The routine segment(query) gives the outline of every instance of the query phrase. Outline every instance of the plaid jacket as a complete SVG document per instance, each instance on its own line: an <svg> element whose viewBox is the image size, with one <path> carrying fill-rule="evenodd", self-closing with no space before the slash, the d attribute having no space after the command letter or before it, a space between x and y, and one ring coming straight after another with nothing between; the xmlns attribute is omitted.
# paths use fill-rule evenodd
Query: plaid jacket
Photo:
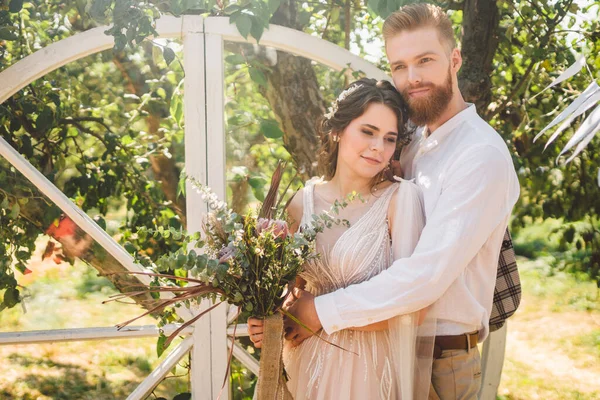
<svg viewBox="0 0 600 400"><path fill-rule="evenodd" d="M490 318L489 325L490 333L500 328L504 325L506 319L513 315L520 303L521 297L521 287L514 249L509 231L507 229L504 237L499 259L498 264L496 283L494 294L492 312Z"/></svg>

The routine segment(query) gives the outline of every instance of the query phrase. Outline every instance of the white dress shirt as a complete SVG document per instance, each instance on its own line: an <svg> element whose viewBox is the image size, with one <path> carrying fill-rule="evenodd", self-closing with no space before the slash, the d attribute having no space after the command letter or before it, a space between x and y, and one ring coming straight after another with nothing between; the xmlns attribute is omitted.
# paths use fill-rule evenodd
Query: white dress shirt
<svg viewBox="0 0 600 400"><path fill-rule="evenodd" d="M423 192L426 224L412 256L396 260L387 270L369 280L315 298L316 310L324 330L329 334L346 328L365 325L422 309L436 303L429 311L430 315L437 318L437 335L456 335L481 329L480 341L487 336L500 249L511 211L519 196L519 182L507 147L500 135L477 115L474 104L469 106L446 122L426 138L423 134L426 128L419 128L412 141L402 152L401 163L406 178L415 180Z"/></svg>

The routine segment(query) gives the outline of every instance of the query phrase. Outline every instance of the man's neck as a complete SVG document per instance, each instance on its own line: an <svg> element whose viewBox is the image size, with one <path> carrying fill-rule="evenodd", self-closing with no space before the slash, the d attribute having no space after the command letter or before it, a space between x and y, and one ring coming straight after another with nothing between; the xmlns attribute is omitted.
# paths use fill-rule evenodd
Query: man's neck
<svg viewBox="0 0 600 400"><path fill-rule="evenodd" d="M467 108L468 106L461 95L454 97L448 105L446 109L438 119L434 122L427 124L424 134L426 138L433 133L437 129L453 117Z"/></svg>

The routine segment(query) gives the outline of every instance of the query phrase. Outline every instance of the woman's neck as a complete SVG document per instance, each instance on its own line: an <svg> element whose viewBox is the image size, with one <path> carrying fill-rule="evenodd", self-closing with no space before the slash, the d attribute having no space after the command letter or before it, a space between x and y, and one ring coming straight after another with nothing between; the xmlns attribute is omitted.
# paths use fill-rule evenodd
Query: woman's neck
<svg viewBox="0 0 600 400"><path fill-rule="evenodd" d="M342 199L354 191L364 197L370 196L373 183L373 179L366 179L353 176L351 177L337 171L335 174L329 181L330 187L335 193L334 194L337 198Z"/></svg>

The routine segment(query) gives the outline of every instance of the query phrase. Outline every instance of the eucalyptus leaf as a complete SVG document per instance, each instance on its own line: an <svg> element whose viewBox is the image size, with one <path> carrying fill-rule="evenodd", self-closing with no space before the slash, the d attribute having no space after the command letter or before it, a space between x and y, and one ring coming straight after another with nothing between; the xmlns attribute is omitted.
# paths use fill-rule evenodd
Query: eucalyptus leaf
<svg viewBox="0 0 600 400"><path fill-rule="evenodd" d="M157 357L160 357L164 352L166 350L165 343L167 339L167 337L163 334L161 333L157 341L156 348L157 353Z"/></svg>
<svg viewBox="0 0 600 400"><path fill-rule="evenodd" d="M12 219L16 219L19 215L21 210L20 206L18 202L15 202L12 207L11 210L11 217Z"/></svg>

